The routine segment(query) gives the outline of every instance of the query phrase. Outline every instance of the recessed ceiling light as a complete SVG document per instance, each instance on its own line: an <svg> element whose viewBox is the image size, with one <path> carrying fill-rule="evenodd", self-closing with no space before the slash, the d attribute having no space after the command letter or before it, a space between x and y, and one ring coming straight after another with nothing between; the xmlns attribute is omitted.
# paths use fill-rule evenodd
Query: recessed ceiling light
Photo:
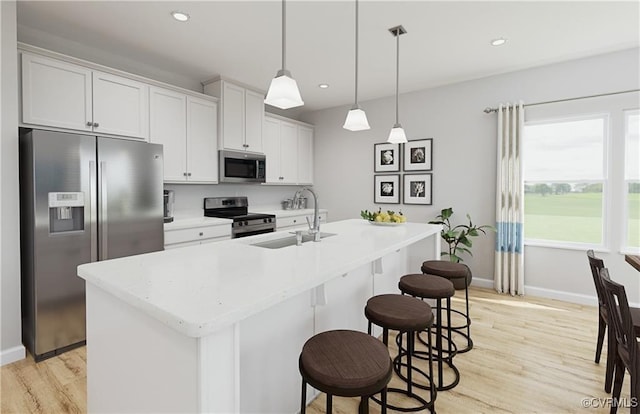
<svg viewBox="0 0 640 414"><path fill-rule="evenodd" d="M182 22L185 22L189 20L190 16L187 14L183 12L177 11L172 11L171 14L175 20Z"/></svg>
<svg viewBox="0 0 640 414"><path fill-rule="evenodd" d="M329 88L329 85L325 83L322 83L317 86L322 89L326 89Z"/></svg>
<svg viewBox="0 0 640 414"><path fill-rule="evenodd" d="M491 45L494 46L499 46L504 45L507 41L507 39L501 37L501 38L494 39L491 41Z"/></svg>

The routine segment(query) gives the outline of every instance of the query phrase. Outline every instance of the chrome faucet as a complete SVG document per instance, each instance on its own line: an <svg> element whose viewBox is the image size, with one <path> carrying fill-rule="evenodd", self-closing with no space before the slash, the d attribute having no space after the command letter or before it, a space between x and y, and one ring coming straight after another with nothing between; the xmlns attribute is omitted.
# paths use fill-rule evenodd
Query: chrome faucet
<svg viewBox="0 0 640 414"><path fill-rule="evenodd" d="M297 200L302 194L306 190L312 194L314 202L314 214L313 227L308 217L306 218L309 229L309 234L314 234L314 242L320 242L320 228L319 217L318 198L315 192L311 188L307 187L304 187L296 191L294 195L294 205Z"/></svg>

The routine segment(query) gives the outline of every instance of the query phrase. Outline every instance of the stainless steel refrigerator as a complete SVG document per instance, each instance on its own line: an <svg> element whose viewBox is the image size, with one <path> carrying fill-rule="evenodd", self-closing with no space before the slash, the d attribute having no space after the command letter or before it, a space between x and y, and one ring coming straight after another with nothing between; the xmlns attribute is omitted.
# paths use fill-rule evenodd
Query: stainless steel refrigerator
<svg viewBox="0 0 640 414"><path fill-rule="evenodd" d="M77 276L77 266L84 263L162 250L164 241L163 228L163 154L161 145L125 140L30 129L20 129L20 184L23 341L37 362L85 343L85 281Z"/></svg>

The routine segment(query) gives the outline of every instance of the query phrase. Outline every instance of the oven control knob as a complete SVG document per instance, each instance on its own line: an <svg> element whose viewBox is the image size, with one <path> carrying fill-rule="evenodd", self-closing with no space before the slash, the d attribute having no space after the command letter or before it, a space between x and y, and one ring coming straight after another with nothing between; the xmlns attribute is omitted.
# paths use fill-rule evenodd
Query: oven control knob
<svg viewBox="0 0 640 414"><path fill-rule="evenodd" d="M246 226L249 224L248 221L245 221L244 224Z"/></svg>
<svg viewBox="0 0 640 414"><path fill-rule="evenodd" d="M240 221L236 224L239 226L242 226L243 224L244 223Z"/></svg>

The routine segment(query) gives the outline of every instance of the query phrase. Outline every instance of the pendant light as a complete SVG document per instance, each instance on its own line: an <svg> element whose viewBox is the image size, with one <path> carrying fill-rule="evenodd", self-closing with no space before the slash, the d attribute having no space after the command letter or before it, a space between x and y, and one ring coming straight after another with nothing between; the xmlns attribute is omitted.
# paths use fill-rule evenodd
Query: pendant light
<svg viewBox="0 0 640 414"><path fill-rule="evenodd" d="M355 101L350 111L348 113L343 128L352 131L368 130L370 127L365 112L358 106L358 0L356 0L355 3Z"/></svg>
<svg viewBox="0 0 640 414"><path fill-rule="evenodd" d="M277 72L276 76L272 80L264 102L272 106L282 109L287 109L304 105L296 81L291 77L291 73L285 69L286 57L286 4L284 0L282 2L282 68Z"/></svg>
<svg viewBox="0 0 640 414"><path fill-rule="evenodd" d="M399 97L399 37L407 32L406 31L401 24L388 30L396 37L397 48L396 81L396 120L394 125L389 135L387 142L390 143L406 143L407 139L404 130L399 122L398 95Z"/></svg>

